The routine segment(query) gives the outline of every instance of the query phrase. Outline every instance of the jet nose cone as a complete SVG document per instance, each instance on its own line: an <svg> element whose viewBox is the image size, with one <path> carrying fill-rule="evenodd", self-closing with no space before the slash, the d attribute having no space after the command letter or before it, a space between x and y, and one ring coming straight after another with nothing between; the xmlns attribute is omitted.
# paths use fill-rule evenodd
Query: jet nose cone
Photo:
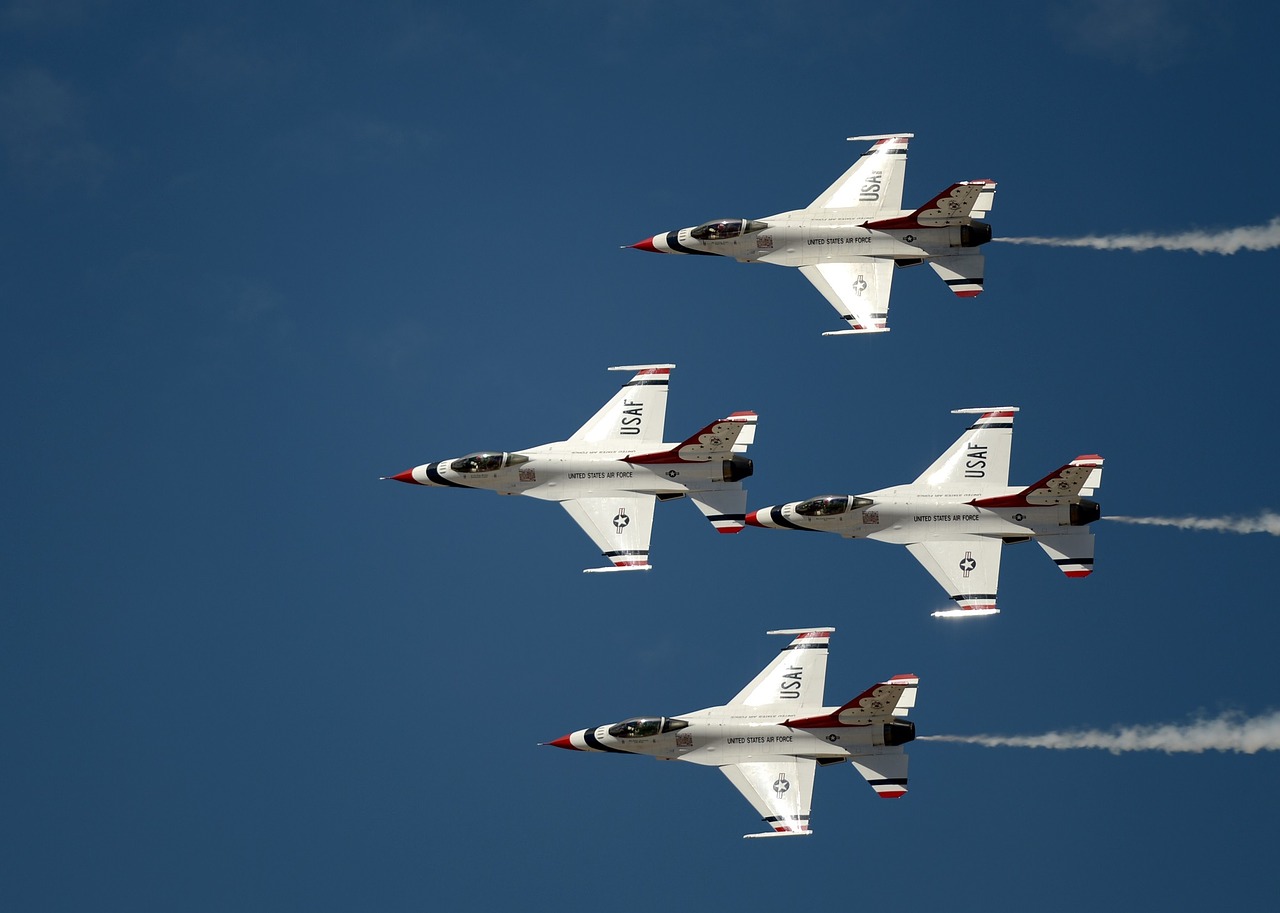
<svg viewBox="0 0 1280 913"><path fill-rule="evenodd" d="M653 237L649 238L628 246L629 249L637 249L657 253L662 252L655 246Z"/></svg>
<svg viewBox="0 0 1280 913"><path fill-rule="evenodd" d="M580 750L571 743L572 734L568 734L552 741L540 744L570 750Z"/></svg>
<svg viewBox="0 0 1280 913"><path fill-rule="evenodd" d="M411 484L418 484L416 480L413 476L413 470L411 469L395 475L381 478L384 480L393 480Z"/></svg>
<svg viewBox="0 0 1280 913"><path fill-rule="evenodd" d="M760 511L752 511L746 514L745 519L746 524L757 527L763 527L763 524L759 522L757 515Z"/></svg>

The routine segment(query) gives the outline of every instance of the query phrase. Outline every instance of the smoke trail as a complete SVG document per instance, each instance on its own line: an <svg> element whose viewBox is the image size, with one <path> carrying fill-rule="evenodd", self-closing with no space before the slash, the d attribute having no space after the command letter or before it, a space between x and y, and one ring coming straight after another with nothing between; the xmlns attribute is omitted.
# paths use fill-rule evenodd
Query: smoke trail
<svg viewBox="0 0 1280 913"><path fill-rule="evenodd" d="M1251 518L1223 517L1146 517L1106 516L1108 520L1130 524L1168 526L1185 529L1212 530L1245 534L1261 532L1280 537L1280 514L1270 511L1265 511L1258 516Z"/></svg>
<svg viewBox="0 0 1280 913"><path fill-rule="evenodd" d="M1198 753L1213 751L1253 754L1262 751L1280 751L1280 710L1250 720L1233 712L1214 719L1202 719L1183 726L1171 724L1114 728L1110 731L1092 730L1053 732L1033 736L957 735L919 736L918 740L975 744L990 747L1017 747L1059 749L1103 749L1115 754L1136 751L1162 751L1166 753Z"/></svg>
<svg viewBox="0 0 1280 913"><path fill-rule="evenodd" d="M1010 237L993 239L1007 243L1067 247L1082 247L1098 249L1120 249L1141 251L1154 249L1194 251L1200 253L1234 254L1240 250L1264 251L1280 247L1280 217L1275 217L1266 225L1247 226L1215 232L1193 231L1170 235L1140 234L1099 236L1095 235L1075 238L1041 237Z"/></svg>

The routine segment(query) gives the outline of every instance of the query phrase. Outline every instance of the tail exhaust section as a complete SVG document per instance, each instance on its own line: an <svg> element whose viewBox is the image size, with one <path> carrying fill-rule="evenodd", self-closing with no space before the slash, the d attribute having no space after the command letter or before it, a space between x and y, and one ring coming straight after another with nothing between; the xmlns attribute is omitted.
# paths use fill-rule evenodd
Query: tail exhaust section
<svg viewBox="0 0 1280 913"><path fill-rule="evenodd" d="M740 411L710 424L669 450L629 456L627 462L642 464L704 463L719 460L721 464L719 483L730 487L688 492L688 497L719 533L730 534L740 532L746 525L746 491L739 483L753 475L753 461L744 454L754 440L758 416L754 411Z"/></svg>

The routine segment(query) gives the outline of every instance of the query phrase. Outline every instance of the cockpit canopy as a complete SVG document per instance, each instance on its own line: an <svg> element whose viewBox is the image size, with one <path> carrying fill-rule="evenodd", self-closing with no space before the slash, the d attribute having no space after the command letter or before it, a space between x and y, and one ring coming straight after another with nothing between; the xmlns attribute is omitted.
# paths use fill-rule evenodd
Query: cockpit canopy
<svg viewBox="0 0 1280 913"><path fill-rule="evenodd" d="M797 514L808 517L822 517L840 515L852 509L861 509L874 505L873 499L844 495L827 495L809 499L796 505L794 509Z"/></svg>
<svg viewBox="0 0 1280 913"><path fill-rule="evenodd" d="M478 452L453 460L448 467L458 473L484 473L495 472L507 466L517 465L528 461L529 457L516 453L490 452Z"/></svg>
<svg viewBox="0 0 1280 913"><path fill-rule="evenodd" d="M687 721L672 718L660 717L636 717L621 722L609 727L608 734L617 738L651 738L663 733L679 730L689 725Z"/></svg>
<svg viewBox="0 0 1280 913"><path fill-rule="evenodd" d="M767 223L753 220L731 219L721 219L707 222L691 230L690 234L695 239L702 241L726 240L736 238L743 234L761 230L768 227Z"/></svg>

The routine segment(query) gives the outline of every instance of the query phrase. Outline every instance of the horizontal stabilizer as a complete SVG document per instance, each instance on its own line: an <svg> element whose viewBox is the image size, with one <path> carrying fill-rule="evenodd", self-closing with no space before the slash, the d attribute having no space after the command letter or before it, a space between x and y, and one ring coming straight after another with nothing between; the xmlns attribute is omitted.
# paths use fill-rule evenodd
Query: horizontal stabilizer
<svg viewBox="0 0 1280 913"><path fill-rule="evenodd" d="M1074 578L1088 576L1094 568L1095 535L1086 531L1074 531L1070 534L1039 537L1035 540L1066 576Z"/></svg>
<svg viewBox="0 0 1280 913"><path fill-rule="evenodd" d="M881 798L899 798L907 792L908 774L908 756L899 749L897 752L878 755L861 756L851 760L852 765L867 781Z"/></svg>
<svg viewBox="0 0 1280 913"><path fill-rule="evenodd" d="M983 291L984 283L985 255L979 253L968 253L964 254L939 257L928 261L929 265L946 284L953 293L959 297L975 297Z"/></svg>
<svg viewBox="0 0 1280 913"><path fill-rule="evenodd" d="M687 495L718 532L728 534L740 532L746 525L745 520L747 493L745 489L738 487L729 489L691 493Z"/></svg>
<svg viewBox="0 0 1280 913"><path fill-rule="evenodd" d="M807 830L796 830L768 832L742 835L745 839L803 836L809 836L814 832Z"/></svg>
<svg viewBox="0 0 1280 913"><path fill-rule="evenodd" d="M822 336L833 336L856 335L872 333L885 333L890 332L890 328L886 327L869 327L871 328L838 330L834 331L823 331Z"/></svg>

